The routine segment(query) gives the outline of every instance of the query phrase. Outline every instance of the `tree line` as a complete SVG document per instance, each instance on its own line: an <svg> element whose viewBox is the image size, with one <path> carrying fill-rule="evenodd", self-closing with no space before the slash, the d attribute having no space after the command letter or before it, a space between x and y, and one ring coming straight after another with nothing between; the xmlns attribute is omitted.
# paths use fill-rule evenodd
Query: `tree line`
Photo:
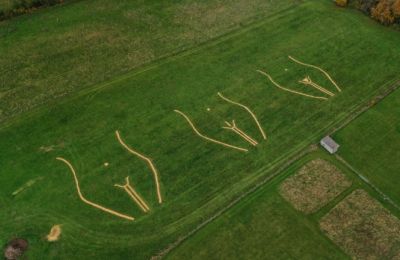
<svg viewBox="0 0 400 260"><path fill-rule="evenodd" d="M360 10L374 19L385 25L400 24L400 0L334 0L338 6L351 6L356 8Z"/></svg>

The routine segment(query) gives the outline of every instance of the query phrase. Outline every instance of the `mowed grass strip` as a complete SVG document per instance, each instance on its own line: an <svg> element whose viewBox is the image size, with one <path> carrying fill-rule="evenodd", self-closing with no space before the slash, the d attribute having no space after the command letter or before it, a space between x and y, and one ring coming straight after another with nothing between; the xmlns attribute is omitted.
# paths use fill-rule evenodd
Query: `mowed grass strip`
<svg viewBox="0 0 400 260"><path fill-rule="evenodd" d="M373 198L365 191L360 189L355 191L337 205L325 216L320 221L321 228L327 235L331 239L350 255L355 258L360 259L397 259L400 255L400 220L394 216L377 201Z"/></svg>
<svg viewBox="0 0 400 260"><path fill-rule="evenodd" d="M91 1L72 1L63 5L38 10L33 14L14 18L0 23L0 123L21 113L76 91L110 79L153 61L198 45L286 8L297 5L299 1L291 0L276 1L250 0L231 1L227 0L207 0L199 2L194 0L140 1L122 1L95 0ZM7 8L10 1L0 0L0 7Z"/></svg>
<svg viewBox="0 0 400 260"><path fill-rule="evenodd" d="M60 259L92 258L105 259L114 257L127 258L147 259L175 241L258 181L270 175L273 169L302 149L317 141L333 124L347 116L350 111L398 76L399 59L392 59L400 53L400 35L380 26L361 14L336 7L329 1L308 1L296 7L268 18L261 23L222 38L196 51L140 73L117 78L106 87L69 99L59 105L52 105L0 131L0 181L3 185L0 191L0 200L7 210L0 212L0 243L5 244L10 237L19 236L29 240L30 246L27 256L32 259L41 259L51 256ZM267 70L285 85L290 85L307 75L324 85L324 76L294 64L287 57L289 53L328 70L342 88L342 92L328 101L319 102L279 91L255 70ZM267 142L262 142L255 148L239 137L222 129L223 121L235 119L251 137L260 134L246 111L221 100L217 95L220 91L236 101L250 105L269 137ZM90 200L103 202L105 206L137 217L134 223L116 218L81 203L74 190L73 180L67 168L53 159L58 156L68 158L79 173L80 184ZM164 204L158 205L155 184L143 162L136 160L120 146L113 134L118 129L124 133L124 140L133 147L150 155L160 173L160 182ZM187 112L206 134L227 142L250 147L247 154L206 142L194 134L175 112L174 108ZM142 214L129 198L113 187L128 175L152 210L147 214ZM44 241L49 227L55 223L63 225L63 234L54 245ZM11 194L30 180L40 176L44 178L15 196ZM376 65L376 73L370 73L370 62ZM374 46L366 57L365 49Z"/></svg>
<svg viewBox="0 0 400 260"><path fill-rule="evenodd" d="M345 190L351 186L352 182L343 174L340 171L337 167L325 160L317 158L311 161L306 164L294 175L286 179L280 186L280 194L298 210L308 214L315 212L332 200Z"/></svg>

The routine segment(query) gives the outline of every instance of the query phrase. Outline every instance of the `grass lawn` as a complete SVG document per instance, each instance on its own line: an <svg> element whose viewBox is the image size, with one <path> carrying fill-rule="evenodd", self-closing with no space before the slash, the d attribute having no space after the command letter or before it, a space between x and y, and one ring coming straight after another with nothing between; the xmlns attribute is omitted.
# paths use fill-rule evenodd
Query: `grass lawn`
<svg viewBox="0 0 400 260"><path fill-rule="evenodd" d="M400 191L398 188L398 182L400 175L400 163L399 159L400 155L400 120L399 116L400 110L400 91L397 90L380 103L362 115L335 135L335 139L341 144L339 154L345 158L351 165L365 176L375 185L398 204L400 204Z"/></svg>
<svg viewBox="0 0 400 260"><path fill-rule="evenodd" d="M31 15L20 16L0 23L0 122L3 122L21 113L43 104L100 82L111 79L150 62L182 51L247 25L279 11L298 4L298 0L240 0L236 1L222 0L204 0L200 2L192 0L171 0L161 1L155 0L141 1L137 0L129 1L89 0L91 1L66 1L64 4L38 10ZM0 6L6 6L7 1L0 0Z"/></svg>
<svg viewBox="0 0 400 260"><path fill-rule="evenodd" d="M319 219L324 215L337 203L357 188L365 188L360 180L344 166L324 152L319 151L310 154L297 161L287 169L277 178L234 206L213 222L205 227L183 243L168 255L167 259L348 259L346 255L324 235L319 226ZM309 215L297 210L279 194L279 187L284 179L297 172L305 163L320 158L333 164L353 182L352 186L316 213Z"/></svg>
<svg viewBox="0 0 400 260"><path fill-rule="evenodd" d="M351 259L321 231L319 221L340 202L355 190L363 190L383 205L393 210L382 198L353 173L347 167L324 151L320 150L305 156L294 163L276 178L231 208L222 215L185 241L168 255L166 259ZM312 214L307 214L295 209L290 203L281 196L279 188L283 181L299 171L304 165L313 160L321 158L336 166L339 171L352 181L352 185L318 211ZM398 218L400 213L394 210L392 213ZM361 246L368 246L367 242Z"/></svg>
<svg viewBox="0 0 400 260"><path fill-rule="evenodd" d="M318 225L303 214L297 211L281 197L275 187L267 187L252 195L192 237L169 255L167 259L347 259L346 255L324 236L320 231Z"/></svg>
<svg viewBox="0 0 400 260"><path fill-rule="evenodd" d="M56 104L48 104L35 112L26 114L0 130L0 184L0 202L8 210L0 212L0 244L15 236L22 236L30 241L29 258L86 259L128 258L147 259L204 220L256 182L272 173L272 169L300 150L317 141L331 126L347 116L350 111L377 91L397 78L400 64L400 34L380 26L357 12L338 8L328 1L308 1L265 18L261 21L210 42L197 49L128 73L111 81L86 89ZM343 92L326 101L313 100L280 91L254 70L265 69L282 85L296 87L295 82L307 75L324 85L330 86L321 74L293 63L286 58L289 54L327 69L343 88ZM216 95L219 90L227 96L250 106L258 116L268 135L268 141L253 149L241 139L221 128L224 119L234 119L247 132L260 141L259 133L247 113L220 100ZM72 177L66 166L55 160L58 155L69 159L76 168L83 193L93 201L136 217L136 222L124 221L83 204L77 196ZM113 134L118 128L129 145L151 157L160 172L161 186L165 201L160 207L157 203L151 173L143 162L126 152L119 144ZM243 153L207 142L196 136L185 121L172 110L179 109L189 114L201 131L214 138L249 148L249 153ZM116 189L113 184L122 182L128 174L152 209L149 214L142 214L123 191ZM44 238L53 224L61 224L63 231L59 242L47 243ZM58 7L44 14L55 17L65 8L73 15L80 10L74 4ZM32 179L37 182L16 195L11 195ZM85 71L82 74L101 80L101 72ZM284 206L276 208L276 214L282 214L288 210ZM300 228L311 237L314 231L309 228ZM16 26L25 19L29 16L15 19ZM372 61L376 72L370 74ZM104 162L109 162L109 168L103 168ZM71 62L67 51L64 58ZM31 17L39 17L43 14L36 13ZM72 19L69 23L79 23ZM311 248L313 242L305 246Z"/></svg>

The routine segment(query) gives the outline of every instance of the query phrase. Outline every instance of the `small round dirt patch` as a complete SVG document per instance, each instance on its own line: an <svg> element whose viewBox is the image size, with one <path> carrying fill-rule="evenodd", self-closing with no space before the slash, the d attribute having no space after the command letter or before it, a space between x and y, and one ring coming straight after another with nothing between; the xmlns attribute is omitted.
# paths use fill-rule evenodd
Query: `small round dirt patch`
<svg viewBox="0 0 400 260"><path fill-rule="evenodd" d="M28 243L25 239L19 238L15 238L8 242L8 243L5 248L4 253L4 255L5 259L10 260L15 260L19 258L28 248Z"/></svg>

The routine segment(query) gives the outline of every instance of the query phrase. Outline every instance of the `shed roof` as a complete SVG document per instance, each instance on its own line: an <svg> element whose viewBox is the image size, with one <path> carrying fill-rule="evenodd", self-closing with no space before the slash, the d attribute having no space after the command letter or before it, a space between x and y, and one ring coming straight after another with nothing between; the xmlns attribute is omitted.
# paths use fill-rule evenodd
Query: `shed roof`
<svg viewBox="0 0 400 260"><path fill-rule="evenodd" d="M324 137L321 141L321 143L323 143L331 148L331 149L336 150L340 145L335 142L330 136L328 136Z"/></svg>

